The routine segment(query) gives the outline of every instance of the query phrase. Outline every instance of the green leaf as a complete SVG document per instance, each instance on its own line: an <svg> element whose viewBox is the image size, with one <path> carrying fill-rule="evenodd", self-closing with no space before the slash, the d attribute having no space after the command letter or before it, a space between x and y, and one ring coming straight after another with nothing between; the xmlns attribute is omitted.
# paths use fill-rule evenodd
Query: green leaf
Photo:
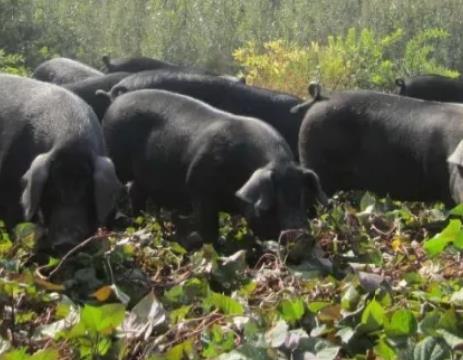
<svg viewBox="0 0 463 360"><path fill-rule="evenodd" d="M247 265L246 262L246 251L241 250L228 257L220 257L218 260L220 265L214 268L212 272L212 275L215 281L220 284L223 289L231 289L234 285L239 284L242 280L241 274L245 271Z"/></svg>
<svg viewBox="0 0 463 360"><path fill-rule="evenodd" d="M178 360L189 359L190 357L194 352L194 345L192 341L193 340L187 340L173 347L166 353L165 358L167 360Z"/></svg>
<svg viewBox="0 0 463 360"><path fill-rule="evenodd" d="M37 239L40 237L41 233L37 225L30 223L22 223L17 225L14 229L14 237L24 248L32 250L35 246Z"/></svg>
<svg viewBox="0 0 463 360"><path fill-rule="evenodd" d="M9 351L1 356L0 359L1 360L28 360L30 359L30 355L28 355L25 348L18 348L20 349L16 349Z"/></svg>
<svg viewBox="0 0 463 360"><path fill-rule="evenodd" d="M419 342L414 349L413 354L413 360L448 360L450 357L450 350L448 346L443 339L435 337L427 337Z"/></svg>
<svg viewBox="0 0 463 360"><path fill-rule="evenodd" d="M397 359L397 355L395 351L385 340L386 339L381 339L378 343L374 348L376 355L379 355L380 358L384 360L393 360Z"/></svg>
<svg viewBox="0 0 463 360"><path fill-rule="evenodd" d="M244 309L242 305L237 301L230 297L222 294L216 293L211 291L208 296L203 303L206 307L211 306L215 307L220 310L223 314L228 315L244 315Z"/></svg>
<svg viewBox="0 0 463 360"><path fill-rule="evenodd" d="M457 239L461 234L461 221L457 219L451 219L447 227L440 233L436 234L432 239L425 241L423 247L426 252L428 256L433 257L439 254L451 243Z"/></svg>
<svg viewBox="0 0 463 360"><path fill-rule="evenodd" d="M463 217L463 203L456 206L449 211L449 215L458 216Z"/></svg>
<svg viewBox="0 0 463 360"><path fill-rule="evenodd" d="M246 299L250 297L253 293L257 287L257 283L253 281L250 282L239 289L239 295L242 297L246 298Z"/></svg>
<svg viewBox="0 0 463 360"><path fill-rule="evenodd" d="M381 305L374 299L366 306L366 307L362 314L361 321L363 328L366 332L370 332L375 331L380 329L384 323L385 317L385 311Z"/></svg>
<svg viewBox="0 0 463 360"><path fill-rule="evenodd" d="M98 307L91 306L89 305L85 305L81 313L81 322L84 326L84 328L97 333L105 334L109 334L116 329L115 328L121 324L125 316L125 307L121 304L109 304Z"/></svg>
<svg viewBox="0 0 463 360"><path fill-rule="evenodd" d="M165 293L165 299L174 304L187 305L193 302L197 299L203 298L207 296L209 291L209 285L205 280L197 278L192 278L179 285L174 287Z"/></svg>
<svg viewBox="0 0 463 360"><path fill-rule="evenodd" d="M304 302L300 297L295 299L287 299L283 300L280 304L280 312L284 320L289 323L293 324L301 319L304 314L305 310Z"/></svg>
<svg viewBox="0 0 463 360"><path fill-rule="evenodd" d="M13 242L10 240L9 236L3 236L3 234L1 234L0 239L0 255L5 255L10 251L13 246ZM0 231L2 231L1 228Z"/></svg>
<svg viewBox="0 0 463 360"><path fill-rule="evenodd" d="M192 307L192 305L185 305L178 308L179 309L172 310L169 314L169 318L171 323L176 324L184 320L189 313Z"/></svg>
<svg viewBox="0 0 463 360"><path fill-rule="evenodd" d="M333 304L329 302L315 301L314 302L310 302L307 306L309 310L310 311L315 314L317 313L326 307L331 305Z"/></svg>
<svg viewBox="0 0 463 360"><path fill-rule="evenodd" d="M344 310L351 311L355 310L356 307L360 298L360 294L357 290L355 285L350 285L344 294L341 299L341 305L343 309Z"/></svg>
<svg viewBox="0 0 463 360"><path fill-rule="evenodd" d="M206 344L204 349L202 353L204 357L209 358L215 358L221 353L229 351L233 349L235 340L235 336L233 332L228 330L224 331L220 325L214 324L212 327L203 338L203 340Z"/></svg>
<svg viewBox="0 0 463 360"><path fill-rule="evenodd" d="M38 351L32 355L28 355L25 348L20 348L8 352L4 354L0 357L1 360L60 360L59 352L56 350L51 348L43 350Z"/></svg>
<svg viewBox="0 0 463 360"><path fill-rule="evenodd" d="M453 246L459 250L463 250L463 231L460 231L460 232L457 236L453 241Z"/></svg>
<svg viewBox="0 0 463 360"><path fill-rule="evenodd" d="M417 323L415 317L411 311L407 310L399 310L394 313L390 321L385 323L385 328L386 334L390 337L410 336L416 332L417 328Z"/></svg>
<svg viewBox="0 0 463 360"><path fill-rule="evenodd" d="M438 312L437 310L426 313L421 321L420 320L419 327L419 331L424 334L427 335L434 335L435 333L436 328L437 328L442 315L439 311Z"/></svg>
<svg viewBox="0 0 463 360"><path fill-rule="evenodd" d="M97 341L96 351L98 355L106 355L111 347L112 343L110 339L106 337L102 337L104 338L100 338L98 342Z"/></svg>
<svg viewBox="0 0 463 360"><path fill-rule="evenodd" d="M404 280L406 281L408 285L415 285L415 284L419 285L423 283L423 279L421 275L419 273L413 272L409 272L411 273L406 273L404 276Z"/></svg>
<svg viewBox="0 0 463 360"><path fill-rule="evenodd" d="M254 343L258 342L263 339L262 333L263 331L257 324L255 321L249 321L244 324L243 334L244 332L244 339L249 343Z"/></svg>
<svg viewBox="0 0 463 360"><path fill-rule="evenodd" d="M30 360L59 360L60 358L59 352L57 350L53 349L45 349L47 350L42 350L35 353L30 357Z"/></svg>
<svg viewBox="0 0 463 360"><path fill-rule="evenodd" d="M437 234L436 236L429 240L425 240L423 247L426 252L428 256L433 257L439 255L449 244L452 240L440 237L440 234Z"/></svg>
<svg viewBox="0 0 463 360"><path fill-rule="evenodd" d="M445 311L440 318L436 326L436 328L441 328L453 333L459 333L461 328L461 315L454 310L455 309L450 309L446 311Z"/></svg>
<svg viewBox="0 0 463 360"><path fill-rule="evenodd" d="M202 248L194 253L191 257L191 261L193 268L194 273L198 275L205 274L209 274L216 270L218 265L217 262L219 257L214 247L210 244L205 244Z"/></svg>

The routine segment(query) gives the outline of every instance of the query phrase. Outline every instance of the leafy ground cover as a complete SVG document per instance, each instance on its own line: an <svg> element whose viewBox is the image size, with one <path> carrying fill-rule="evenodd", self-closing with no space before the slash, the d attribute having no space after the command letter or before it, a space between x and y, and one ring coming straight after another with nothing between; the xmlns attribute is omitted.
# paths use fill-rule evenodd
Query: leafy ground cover
<svg viewBox="0 0 463 360"><path fill-rule="evenodd" d="M31 252L39 232L32 224L21 224L16 230L13 241L4 230L0 234L0 359L14 360L33 359L148 359L152 360L211 359L327 359L460 359L463 353L463 265L460 251L463 247L463 205L448 212L442 205L426 206L419 203L400 203L366 194L340 194L336 196L330 210L319 209L319 215L310 222L311 244L282 246L278 241L257 242L241 219L223 215L221 219L222 240L215 250L210 244L191 254L175 241L175 230L166 213L158 218L148 216L136 219L131 226L120 232L101 232L60 259L48 258L46 265L38 265ZM293 251L302 255L302 261L293 265L287 258Z"/></svg>

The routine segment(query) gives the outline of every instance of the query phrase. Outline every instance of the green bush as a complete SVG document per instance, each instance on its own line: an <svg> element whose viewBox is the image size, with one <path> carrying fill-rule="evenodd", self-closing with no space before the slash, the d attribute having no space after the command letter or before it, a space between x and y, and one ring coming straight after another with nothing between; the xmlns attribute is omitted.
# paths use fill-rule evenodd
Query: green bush
<svg viewBox="0 0 463 360"><path fill-rule="evenodd" d="M426 74L438 74L454 78L459 76L459 72L447 68L438 62L436 58L432 57L437 45L442 45L449 37L449 33L443 29L433 28L424 30L416 35L406 43L403 60L402 72L409 75Z"/></svg>
<svg viewBox="0 0 463 360"><path fill-rule="evenodd" d="M0 48L0 72L18 75L23 76L27 76L28 72L24 64L24 60L22 56L18 54L7 54Z"/></svg>
<svg viewBox="0 0 463 360"><path fill-rule="evenodd" d="M389 90L394 88L395 77L408 76L423 73L432 73L455 77L460 73L442 66L434 53L438 40L441 45L448 37L448 33L441 29L428 29L418 33L408 41L404 41L404 32L401 28L382 37L369 28L360 30L351 27L345 35L329 36L325 42L312 42L304 47L278 40L265 43L261 49L252 41L234 52L234 58L242 67L248 82L255 85L282 90L301 96L306 96L308 81L317 80L326 88L332 90L358 88ZM404 54L398 56L391 54Z"/></svg>

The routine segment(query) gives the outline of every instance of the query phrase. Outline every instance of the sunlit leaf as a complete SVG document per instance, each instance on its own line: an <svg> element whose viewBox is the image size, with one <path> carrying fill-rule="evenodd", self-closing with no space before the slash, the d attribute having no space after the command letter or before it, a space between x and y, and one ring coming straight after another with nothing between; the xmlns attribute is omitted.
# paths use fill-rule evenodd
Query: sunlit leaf
<svg viewBox="0 0 463 360"><path fill-rule="evenodd" d="M42 350L38 351L32 355L29 359L32 360L59 360L60 356L58 351L54 349L45 349L47 350Z"/></svg>
<svg viewBox="0 0 463 360"><path fill-rule="evenodd" d="M378 343L374 348L376 355L378 355L384 360L393 360L397 359L397 355L395 349L388 344L384 339L381 339Z"/></svg>
<svg viewBox="0 0 463 360"><path fill-rule="evenodd" d="M364 325L365 331L369 332L377 330L381 328L384 323L385 315L385 311L381 305L373 298L368 304L362 314L361 320L361 324Z"/></svg>
<svg viewBox="0 0 463 360"><path fill-rule="evenodd" d="M11 347L11 343L8 341L0 337L0 359L2 359L1 355L8 351Z"/></svg>
<svg viewBox="0 0 463 360"><path fill-rule="evenodd" d="M270 347L277 348L284 344L285 341L288 335L288 325L285 321L281 320L280 320L268 331L266 332L265 337L265 338L267 342Z"/></svg>
<svg viewBox="0 0 463 360"><path fill-rule="evenodd" d="M461 234L461 221L457 219L451 219L447 227L440 233L434 236L432 239L425 241L423 247L429 256L433 257L441 253L447 246L458 238Z"/></svg>
<svg viewBox="0 0 463 360"><path fill-rule="evenodd" d="M269 356L269 349L262 347L256 347L252 345L248 344L244 344L244 345L228 353L223 354L218 357L217 360L272 360L276 357Z"/></svg>
<svg viewBox="0 0 463 360"><path fill-rule="evenodd" d="M187 360L194 352L194 346L192 341L191 340L187 340L177 345L176 345L169 350L167 352L165 356L165 360L182 360L186 358Z"/></svg>
<svg viewBox="0 0 463 360"><path fill-rule="evenodd" d="M427 337L419 342L416 346L413 353L413 360L445 360L449 359L450 354L450 350L448 346L442 339L434 337Z"/></svg>
<svg viewBox="0 0 463 360"><path fill-rule="evenodd" d="M108 304L97 307L85 305L81 313L81 321L84 326L88 329L97 333L108 334L115 330L115 328L121 324L125 316L125 307L121 304Z"/></svg>
<svg viewBox="0 0 463 360"><path fill-rule="evenodd" d="M360 202L360 208L361 212L367 214L371 213L374 209L376 204L376 199L371 193L367 192L365 192Z"/></svg>
<svg viewBox="0 0 463 360"><path fill-rule="evenodd" d="M316 353L316 359L321 360L336 360L339 353L341 348L338 346L329 346L331 347L326 347Z"/></svg>
<svg viewBox="0 0 463 360"><path fill-rule="evenodd" d="M463 306L463 288L453 293L450 298L450 302L455 305L459 306Z"/></svg>
<svg viewBox="0 0 463 360"><path fill-rule="evenodd" d="M0 355L0 360L28 360L30 359L30 355L28 355L26 349L24 348L18 348L20 349L16 349L9 351L1 356Z"/></svg>
<svg viewBox="0 0 463 360"><path fill-rule="evenodd" d="M284 320L289 323L292 324L296 322L301 319L304 314L305 310L304 302L300 297L295 299L286 299L281 302L280 307L280 312Z"/></svg>
<svg viewBox="0 0 463 360"><path fill-rule="evenodd" d="M166 313L162 305L154 295L153 291L151 291L137 304L133 308L125 319L122 325L122 331L127 338L142 338L146 341L153 331L156 328L166 323Z"/></svg>
<svg viewBox="0 0 463 360"><path fill-rule="evenodd" d="M450 215L463 217L463 204L458 204L458 205L451 209L449 212Z"/></svg>
<svg viewBox="0 0 463 360"><path fill-rule="evenodd" d="M222 294L216 293L211 291L208 296L204 301L204 304L208 306L212 306L217 308L223 313L227 315L244 315L244 309L242 305L237 301L230 297Z"/></svg>
<svg viewBox="0 0 463 360"><path fill-rule="evenodd" d="M397 310L392 316L390 321L385 323L385 330L387 335L391 337L402 336L409 336L416 332L417 328L417 323L414 315L411 311L407 310Z"/></svg>
<svg viewBox="0 0 463 360"><path fill-rule="evenodd" d="M175 324L179 322L183 321L190 311L192 307L191 305L184 305L177 309L173 310L169 312L169 318L172 323Z"/></svg>
<svg viewBox="0 0 463 360"><path fill-rule="evenodd" d="M355 309L358 302L360 298L360 294L359 293L354 285L350 285L345 292L341 299L341 305L344 310L346 310L351 311Z"/></svg>

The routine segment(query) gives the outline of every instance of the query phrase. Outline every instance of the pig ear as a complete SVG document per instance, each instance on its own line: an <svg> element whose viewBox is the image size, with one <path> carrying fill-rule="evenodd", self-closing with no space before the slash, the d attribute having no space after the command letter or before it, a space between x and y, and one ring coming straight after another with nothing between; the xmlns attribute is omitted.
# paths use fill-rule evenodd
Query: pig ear
<svg viewBox="0 0 463 360"><path fill-rule="evenodd" d="M26 221L30 221L37 212L39 207L40 202L44 188L46 182L49 174L50 162L50 153L45 153L37 156L32 162L30 167L24 175L23 174L22 180L24 184L24 189L22 194L21 201L24 211L24 216Z"/></svg>
<svg viewBox="0 0 463 360"><path fill-rule="evenodd" d="M250 204L252 204L257 211L264 211L270 209L274 200L274 192L272 178L272 172L267 169L257 169L249 179L235 194L236 197Z"/></svg>
<svg viewBox="0 0 463 360"><path fill-rule="evenodd" d="M108 157L100 156L95 159L94 168L94 176L93 174L94 184L95 201L98 223L103 224L110 212L115 206L118 194L122 187L116 175L114 166L111 160Z"/></svg>
<svg viewBox="0 0 463 360"><path fill-rule="evenodd" d="M327 196L323 190L318 176L314 171L308 169L304 169L302 170L303 172L304 180L306 187L311 193L315 194L316 199L324 206L328 206L329 205L329 201Z"/></svg>

